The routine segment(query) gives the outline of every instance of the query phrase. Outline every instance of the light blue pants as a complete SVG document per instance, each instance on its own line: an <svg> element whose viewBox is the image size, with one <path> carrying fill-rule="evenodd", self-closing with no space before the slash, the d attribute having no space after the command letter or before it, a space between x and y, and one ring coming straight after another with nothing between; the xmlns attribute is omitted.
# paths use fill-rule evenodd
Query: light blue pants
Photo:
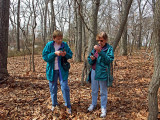
<svg viewBox="0 0 160 120"><path fill-rule="evenodd" d="M100 85L100 89L101 101L101 108L102 108L106 109L107 101L107 86L106 82L108 81L101 81L95 80L95 70L92 69L91 74L91 84L92 94L91 92L92 96L92 105L96 106L97 105L97 101L98 95L99 87Z"/></svg>
<svg viewBox="0 0 160 120"><path fill-rule="evenodd" d="M64 102L65 100L65 105L69 108L71 108L70 99L70 92L68 84L68 80L63 81L63 80L60 79L59 74L59 70L54 70L54 80L53 81L49 81L50 95L51 93L52 106L54 106L58 105L57 98L57 83L58 77L60 82L60 83L63 96Z"/></svg>

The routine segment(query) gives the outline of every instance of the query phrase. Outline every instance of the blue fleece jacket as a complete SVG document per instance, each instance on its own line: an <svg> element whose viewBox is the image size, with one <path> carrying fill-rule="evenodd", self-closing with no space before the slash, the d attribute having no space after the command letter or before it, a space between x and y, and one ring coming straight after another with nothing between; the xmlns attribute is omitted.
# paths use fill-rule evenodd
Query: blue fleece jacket
<svg viewBox="0 0 160 120"><path fill-rule="evenodd" d="M58 56L55 53L54 43L56 42L53 41L51 41L47 43L43 50L42 55L42 56L44 60L45 61L47 62L46 69L46 74L47 80L52 81L53 81L54 75L55 58L56 57ZM68 78L69 71L65 71L62 66L61 63L61 58L63 57L59 56L58 57L58 62L60 77L63 80L67 80ZM61 47L58 49L61 50L65 49L66 53L65 57L68 59L71 59L72 58L72 54L73 54L71 50L66 42L62 42Z"/></svg>

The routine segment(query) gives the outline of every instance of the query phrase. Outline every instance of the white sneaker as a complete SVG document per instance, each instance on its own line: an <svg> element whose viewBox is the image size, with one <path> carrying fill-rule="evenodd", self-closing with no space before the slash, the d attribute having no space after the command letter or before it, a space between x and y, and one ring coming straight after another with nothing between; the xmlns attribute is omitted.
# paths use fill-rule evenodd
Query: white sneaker
<svg viewBox="0 0 160 120"><path fill-rule="evenodd" d="M68 114L71 114L71 108L68 108Z"/></svg>
<svg viewBox="0 0 160 120"><path fill-rule="evenodd" d="M101 115L100 116L101 118L106 117L106 109L102 108L101 111Z"/></svg>
<svg viewBox="0 0 160 120"><path fill-rule="evenodd" d="M88 111L91 111L89 112L93 111L94 107L92 104L91 104L88 109Z"/></svg>
<svg viewBox="0 0 160 120"><path fill-rule="evenodd" d="M56 106L52 106L51 110L54 111L55 107Z"/></svg>

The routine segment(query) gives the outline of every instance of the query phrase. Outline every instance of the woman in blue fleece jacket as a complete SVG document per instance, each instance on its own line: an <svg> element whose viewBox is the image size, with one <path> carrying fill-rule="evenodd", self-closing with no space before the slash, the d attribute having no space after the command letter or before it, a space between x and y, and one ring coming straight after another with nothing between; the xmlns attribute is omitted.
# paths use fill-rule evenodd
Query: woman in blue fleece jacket
<svg viewBox="0 0 160 120"><path fill-rule="evenodd" d="M100 32L96 37L96 38L98 45L95 45L93 49L88 57L88 61L91 66L92 66L91 73L91 84L92 94L92 104L89 106L88 111L93 111L97 104L97 100L99 88L100 85L101 104L101 113L100 117L105 117L106 115L107 96L107 81L109 77L108 76L110 73L110 64L113 60L114 59L114 55L112 46L111 46L107 43L108 37L106 33L104 32Z"/></svg>
<svg viewBox="0 0 160 120"><path fill-rule="evenodd" d="M73 54L67 43L62 41L63 37L63 33L61 31L57 30L56 29L53 33L53 41L48 42L44 48L43 51L42 55L43 59L47 62L46 71L46 76L48 81L49 79L49 85L52 102L52 110L51 108L52 112L57 104L58 106L57 97L57 83L58 77L60 82L63 98L68 109L68 113L72 114L71 113L70 95L70 93L68 83L68 78L69 70L64 70L61 63L61 58L64 57L67 59L71 59Z"/></svg>

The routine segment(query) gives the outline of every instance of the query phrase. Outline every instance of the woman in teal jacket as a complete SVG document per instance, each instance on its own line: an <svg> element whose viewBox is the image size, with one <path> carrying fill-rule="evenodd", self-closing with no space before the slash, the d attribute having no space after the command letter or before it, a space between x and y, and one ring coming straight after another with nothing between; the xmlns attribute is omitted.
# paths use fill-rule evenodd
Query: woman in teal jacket
<svg viewBox="0 0 160 120"><path fill-rule="evenodd" d="M69 69L67 70L62 66L62 62L61 61L62 57L65 57L68 61L68 59L72 58L72 54L73 54L71 50L67 44L67 43L62 41L63 37L63 33L61 31L57 30L56 29L53 33L53 41L48 42L44 48L43 51L42 55L43 59L47 62L46 71L46 76L48 81L49 79L49 85L52 102L52 112L57 104L58 106L57 97L57 83L58 77L61 85L61 88L63 95L64 100L66 105L68 109L68 112L71 113L70 95L68 83L68 79Z"/></svg>
<svg viewBox="0 0 160 120"><path fill-rule="evenodd" d="M114 55L112 46L111 46L107 43L108 37L106 33L104 32L102 32L97 35L96 39L98 43L98 45L95 45L93 49L88 57L88 61L91 66L92 66L91 73L91 78L92 100L92 104L89 106L88 111L93 111L97 104L97 100L99 87L100 85L101 103L101 113L100 117L105 117L106 115L107 96L107 81L109 77L110 71L110 64L113 60L114 59Z"/></svg>

